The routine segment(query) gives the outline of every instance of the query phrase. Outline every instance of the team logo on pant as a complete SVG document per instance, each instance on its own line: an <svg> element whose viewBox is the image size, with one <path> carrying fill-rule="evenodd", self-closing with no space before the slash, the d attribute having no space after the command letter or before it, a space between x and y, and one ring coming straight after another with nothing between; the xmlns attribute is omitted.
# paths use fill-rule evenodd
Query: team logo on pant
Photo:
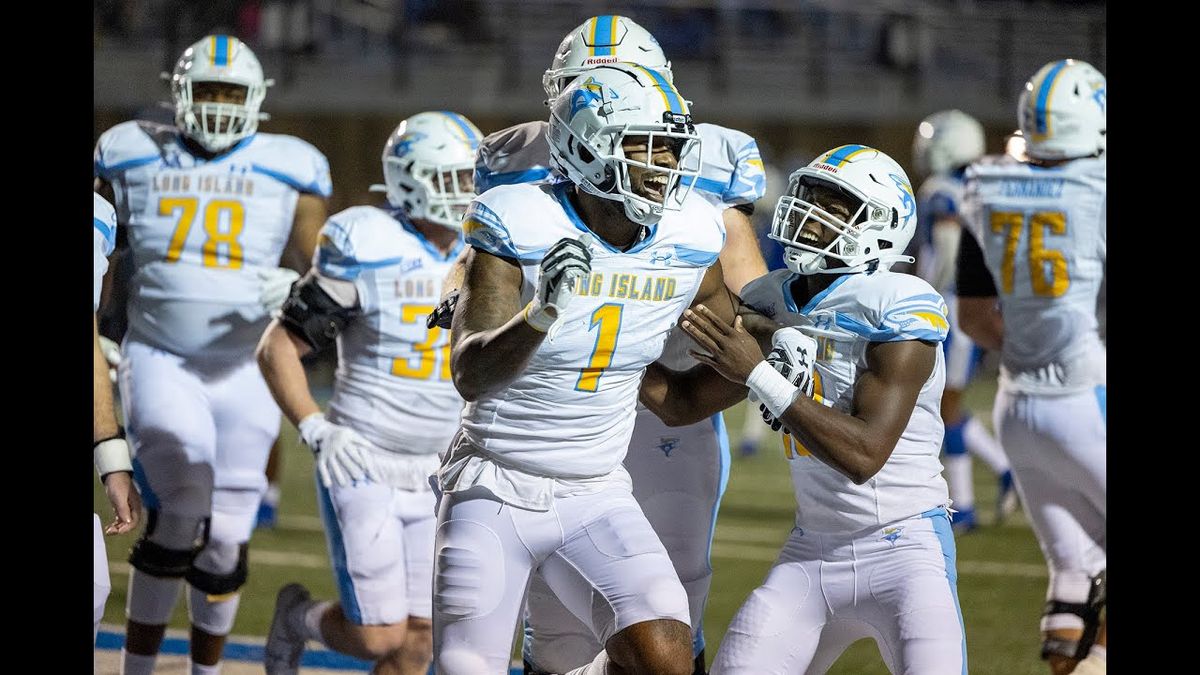
<svg viewBox="0 0 1200 675"><path fill-rule="evenodd" d="M670 453L677 448L680 441L680 437L660 437L660 444L656 446L658 450L662 451L666 457L669 457Z"/></svg>
<svg viewBox="0 0 1200 675"><path fill-rule="evenodd" d="M888 527L883 530L884 535L880 540L886 540L894 547L895 543L900 537L904 528L903 526L898 526L896 527Z"/></svg>

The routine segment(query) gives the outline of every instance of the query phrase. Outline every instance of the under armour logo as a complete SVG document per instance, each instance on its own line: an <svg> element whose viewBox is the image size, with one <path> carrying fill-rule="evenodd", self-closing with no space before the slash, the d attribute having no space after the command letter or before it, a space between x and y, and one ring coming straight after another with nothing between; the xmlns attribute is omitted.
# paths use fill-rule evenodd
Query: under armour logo
<svg viewBox="0 0 1200 675"><path fill-rule="evenodd" d="M677 448L680 441L680 437L660 437L660 443L656 447L668 457L673 450Z"/></svg>
<svg viewBox="0 0 1200 675"><path fill-rule="evenodd" d="M655 253L651 255L650 260L651 264L665 264L672 259L672 254L669 252L664 252L662 253Z"/></svg>

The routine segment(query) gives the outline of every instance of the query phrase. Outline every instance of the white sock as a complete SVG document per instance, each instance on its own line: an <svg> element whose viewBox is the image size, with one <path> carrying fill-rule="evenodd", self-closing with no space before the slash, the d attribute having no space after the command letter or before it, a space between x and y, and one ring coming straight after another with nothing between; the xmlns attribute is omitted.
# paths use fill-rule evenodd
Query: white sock
<svg viewBox="0 0 1200 675"><path fill-rule="evenodd" d="M569 671L563 675L607 675L609 659L606 652L602 650L590 664Z"/></svg>
<svg viewBox="0 0 1200 675"><path fill-rule="evenodd" d="M219 675L221 670L221 663L219 660L217 664L209 666L196 663L189 658L190 675Z"/></svg>
<svg viewBox="0 0 1200 675"><path fill-rule="evenodd" d="M760 444L769 427L762 420L761 413L757 410L757 406L747 402L747 408L743 423L742 443L752 443L756 445Z"/></svg>
<svg viewBox="0 0 1200 675"><path fill-rule="evenodd" d="M992 434L976 417L972 416L965 424L963 428L963 440L969 454L980 458L999 476L1010 469L1010 464L1000 444Z"/></svg>
<svg viewBox="0 0 1200 675"><path fill-rule="evenodd" d="M122 647L121 656L121 669L120 671L122 675L153 675L157 655L141 655L130 653Z"/></svg>
<svg viewBox="0 0 1200 675"><path fill-rule="evenodd" d="M321 617L332 607L334 603L329 601L319 601L307 606L303 611L303 618L304 634L307 639L316 641L325 644L320 627Z"/></svg>
<svg viewBox="0 0 1200 675"><path fill-rule="evenodd" d="M272 506L278 506L281 495L281 487L276 483L270 483L264 495L263 500L266 503Z"/></svg>
<svg viewBox="0 0 1200 675"><path fill-rule="evenodd" d="M945 455L942 460L946 470L946 476L950 491L950 495L955 509L961 510L973 508L974 504L974 492L972 478L972 462L969 454L961 454L959 455Z"/></svg>

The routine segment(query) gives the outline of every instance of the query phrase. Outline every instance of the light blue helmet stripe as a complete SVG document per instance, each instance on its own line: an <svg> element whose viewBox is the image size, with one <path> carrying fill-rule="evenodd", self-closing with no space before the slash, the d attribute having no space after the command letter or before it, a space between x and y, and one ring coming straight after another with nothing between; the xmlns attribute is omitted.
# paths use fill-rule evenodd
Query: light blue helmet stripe
<svg viewBox="0 0 1200 675"><path fill-rule="evenodd" d="M843 146L839 148L831 155L824 160L824 163L840 167L840 163L846 160L848 156L860 150L868 148L867 146L851 144Z"/></svg>
<svg viewBox="0 0 1200 675"><path fill-rule="evenodd" d="M612 15L603 15L596 18L595 43L594 56L612 56L612 47L610 46L613 41L613 32L614 22L616 17Z"/></svg>
<svg viewBox="0 0 1200 675"><path fill-rule="evenodd" d="M217 35L215 43L214 65L219 66L228 66L229 37L225 35Z"/></svg>
<svg viewBox="0 0 1200 675"><path fill-rule="evenodd" d="M658 86L663 92L669 108L671 112L676 113L685 114L688 112L679 95L671 83L657 70L643 67L642 69L652 77Z"/></svg>
<svg viewBox="0 0 1200 675"><path fill-rule="evenodd" d="M1055 80L1068 63L1066 59L1055 64L1043 79L1037 95L1035 113L1035 128L1037 133L1042 134L1047 133L1047 105Z"/></svg>
<svg viewBox="0 0 1200 675"><path fill-rule="evenodd" d="M470 123L461 115L457 113L449 111L439 111L443 114L450 118L462 131L472 148L478 146L480 139Z"/></svg>

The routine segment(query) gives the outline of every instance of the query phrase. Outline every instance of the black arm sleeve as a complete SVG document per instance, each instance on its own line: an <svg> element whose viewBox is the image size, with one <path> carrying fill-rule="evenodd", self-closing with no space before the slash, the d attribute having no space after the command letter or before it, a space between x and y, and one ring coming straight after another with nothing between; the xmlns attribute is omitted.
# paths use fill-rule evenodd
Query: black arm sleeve
<svg viewBox="0 0 1200 675"><path fill-rule="evenodd" d="M963 233L960 239L956 262L956 292L959 297L997 297L998 293L991 275L987 268L983 253L973 233L968 228L963 228Z"/></svg>
<svg viewBox="0 0 1200 675"><path fill-rule="evenodd" d="M356 307L352 308L343 307L321 287L315 274L308 274L293 284L290 295L282 306L279 318L282 325L292 334L304 341L317 352L334 344L337 336L360 310Z"/></svg>
<svg viewBox="0 0 1200 675"><path fill-rule="evenodd" d="M748 217L753 216L755 209L754 203L748 203L746 204L738 204L731 207L734 208L744 213Z"/></svg>

